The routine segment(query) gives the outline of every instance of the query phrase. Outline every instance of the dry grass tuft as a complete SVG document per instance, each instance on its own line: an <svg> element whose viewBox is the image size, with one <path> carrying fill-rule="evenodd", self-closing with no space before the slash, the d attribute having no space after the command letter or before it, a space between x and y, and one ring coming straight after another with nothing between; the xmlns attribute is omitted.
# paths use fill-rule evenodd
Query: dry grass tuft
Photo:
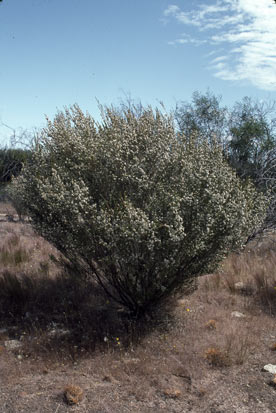
<svg viewBox="0 0 276 413"><path fill-rule="evenodd" d="M163 393L165 397L175 399L179 398L181 395L181 391L179 389L175 389L167 388L169 389L165 389Z"/></svg>
<svg viewBox="0 0 276 413"><path fill-rule="evenodd" d="M0 263L2 267L12 266L17 267L26 262L30 260L30 255L28 250L21 243L20 236L17 234L10 234L12 235L7 237L0 247Z"/></svg>
<svg viewBox="0 0 276 413"><path fill-rule="evenodd" d="M212 367L225 367L230 365L230 361L228 353L221 349L217 347L211 347L206 350L204 356L205 358Z"/></svg>
<svg viewBox="0 0 276 413"><path fill-rule="evenodd" d="M254 337L251 337L254 335L253 331L249 331L242 329L234 329L225 335L224 340L225 344L224 347L227 354L228 354L232 364L241 365L246 361L250 353L254 352L255 346L254 341Z"/></svg>
<svg viewBox="0 0 276 413"><path fill-rule="evenodd" d="M217 275L223 283L224 287L232 294L238 294L251 297L256 304L261 306L264 310L270 314L276 314L276 243L272 236L254 243L248 246L242 254L233 254L228 257L223 264L221 271Z"/></svg>
<svg viewBox="0 0 276 413"><path fill-rule="evenodd" d="M215 330L216 328L216 320L210 319L205 325L206 328L210 330Z"/></svg>
<svg viewBox="0 0 276 413"><path fill-rule="evenodd" d="M67 404L71 405L75 405L79 403L83 398L84 391L78 386L76 385L68 385L64 390L64 399Z"/></svg>

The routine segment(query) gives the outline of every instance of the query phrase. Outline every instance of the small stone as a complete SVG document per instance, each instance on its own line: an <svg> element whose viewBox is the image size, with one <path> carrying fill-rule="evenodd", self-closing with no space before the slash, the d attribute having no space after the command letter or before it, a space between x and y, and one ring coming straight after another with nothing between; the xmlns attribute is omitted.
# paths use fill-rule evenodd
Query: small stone
<svg viewBox="0 0 276 413"><path fill-rule="evenodd" d="M22 355L18 355L17 358L18 360L22 360L23 358L23 356Z"/></svg>
<svg viewBox="0 0 276 413"><path fill-rule="evenodd" d="M125 359L122 361L126 364L136 364L140 363L140 359L138 358L133 358L129 359Z"/></svg>
<svg viewBox="0 0 276 413"><path fill-rule="evenodd" d="M242 282L238 282L234 284L234 288L236 291L237 292L244 295L252 295L254 291L254 288L249 283L245 284Z"/></svg>
<svg viewBox="0 0 276 413"><path fill-rule="evenodd" d="M48 336L51 337L63 337L69 335L70 335L70 330L66 329L59 328L55 328L53 329L48 332Z"/></svg>
<svg viewBox="0 0 276 413"><path fill-rule="evenodd" d="M276 365L268 364L264 366L263 369L263 370L273 374L276 374Z"/></svg>
<svg viewBox="0 0 276 413"><path fill-rule="evenodd" d="M235 289L239 291L243 290L245 287L244 283L242 282L238 282L234 284Z"/></svg>
<svg viewBox="0 0 276 413"><path fill-rule="evenodd" d="M245 318L246 316L242 313L237 311L233 311L231 314L232 317L241 318Z"/></svg>
<svg viewBox="0 0 276 413"><path fill-rule="evenodd" d="M8 340L4 342L4 344L7 349L8 350L12 350L17 349L21 347L22 347L22 342L18 341L20 340L13 339L15 340Z"/></svg>

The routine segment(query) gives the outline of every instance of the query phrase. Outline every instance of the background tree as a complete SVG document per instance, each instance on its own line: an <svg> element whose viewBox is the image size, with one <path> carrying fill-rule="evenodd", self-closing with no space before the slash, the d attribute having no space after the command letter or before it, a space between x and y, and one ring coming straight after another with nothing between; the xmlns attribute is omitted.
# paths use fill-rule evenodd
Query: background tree
<svg viewBox="0 0 276 413"><path fill-rule="evenodd" d="M245 97L241 102L237 102L231 112L229 124L229 140L227 157L231 165L241 177L250 177L258 186L260 183L260 173L268 153L275 147L276 141L276 118L272 119L271 115L275 114L275 103L271 104L266 104L252 101L249 97Z"/></svg>
<svg viewBox="0 0 276 413"><path fill-rule="evenodd" d="M221 97L217 97L209 91L205 94L195 91L192 96L192 103L184 102L180 102L177 106L175 112L175 117L179 131L185 135L187 139L192 136L196 136L200 139L211 142L213 138L218 142L223 143L225 142L227 135L228 112L226 107L220 107Z"/></svg>
<svg viewBox="0 0 276 413"><path fill-rule="evenodd" d="M20 199L14 191L10 183L15 178L20 174L24 164L25 164L31 160L31 150L33 141L36 139L37 134L37 130L30 131L21 129L17 130L6 124L1 121L1 125L10 130L10 147L6 147L0 148L0 201L7 201L12 204L18 215L20 220L22 219L25 212Z"/></svg>
<svg viewBox="0 0 276 413"><path fill-rule="evenodd" d="M246 96L242 101L235 104L230 114L229 127L229 134L230 138L228 143L226 156L230 164L237 172L242 179L252 179L258 191L268 194L270 199L265 220L262 227L258 231L251 234L249 240L255 237L257 234L266 232L276 228L276 170L275 166L276 146L276 106L275 102L267 103L257 102Z"/></svg>
<svg viewBox="0 0 276 413"><path fill-rule="evenodd" d="M0 200L10 202L15 209L19 217L19 221L23 219L24 209L22 205L21 200L13 190L11 185L12 180L19 176L22 170L24 164L30 161L31 155L31 151L26 149L20 148L2 148L0 151Z"/></svg>
<svg viewBox="0 0 276 413"><path fill-rule="evenodd" d="M185 103L178 104L175 112L175 116L180 134L184 134L188 138L194 135L209 142L211 137L215 137L222 146L225 157L230 165L243 180L252 179L258 191L269 194L270 204L267 213L267 217L260 231L276 227L276 171L275 167L276 145L276 131L275 102L269 103L263 103L254 101L247 96L240 102L236 102L232 109L220 106L220 99L209 92L203 94L194 92L191 104ZM252 236L256 235L255 231Z"/></svg>
<svg viewBox="0 0 276 413"><path fill-rule="evenodd" d="M30 157L30 151L20 148L15 149L13 148L4 148L0 150L0 184L2 185L10 182L13 177L17 177L20 173L22 169L23 165Z"/></svg>

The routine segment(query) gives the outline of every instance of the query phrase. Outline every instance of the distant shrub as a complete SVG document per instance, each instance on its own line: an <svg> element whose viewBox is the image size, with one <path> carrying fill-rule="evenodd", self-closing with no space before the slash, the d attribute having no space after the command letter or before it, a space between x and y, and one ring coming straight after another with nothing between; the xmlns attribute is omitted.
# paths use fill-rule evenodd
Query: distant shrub
<svg viewBox="0 0 276 413"><path fill-rule="evenodd" d="M20 175L22 169L24 164L30 161L31 157L31 151L29 150L17 148L17 149L8 148L0 149L0 201L8 202L12 204L16 211L19 216L20 221L23 217L24 213L21 203L20 199L12 188L10 184L12 180Z"/></svg>
<svg viewBox="0 0 276 413"><path fill-rule="evenodd" d="M7 201L12 205L16 212L20 221L24 221L24 218L27 214L27 212L21 197L17 190L16 184L14 185L10 183L8 184L7 184L4 190L6 196L5 199Z"/></svg>
<svg viewBox="0 0 276 413"><path fill-rule="evenodd" d="M21 149L4 148L0 150L0 187L7 183L11 181L13 177L17 177L20 173L22 169L24 163L30 159L31 153L29 150Z"/></svg>
<svg viewBox="0 0 276 413"><path fill-rule="evenodd" d="M90 115L84 113L76 105L57 114L53 122L49 121L33 149L32 162L28 164L14 186L37 232L57 247L82 273L89 274L100 284L109 295L137 316L164 299L179 288L192 277L214 270L229 251L241 247L253 229L259 226L264 216L265 198L257 194L250 182L242 183L226 163L220 147L212 142L212 147L206 142L200 143L175 132L173 121L170 116L150 107L137 110L133 107L119 112L113 108L102 107L102 123L96 123Z"/></svg>

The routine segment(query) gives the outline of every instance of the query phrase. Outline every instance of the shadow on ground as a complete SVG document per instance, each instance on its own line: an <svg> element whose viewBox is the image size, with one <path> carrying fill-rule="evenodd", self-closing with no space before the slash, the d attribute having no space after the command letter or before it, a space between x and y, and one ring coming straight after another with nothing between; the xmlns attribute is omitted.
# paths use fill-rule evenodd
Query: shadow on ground
<svg viewBox="0 0 276 413"><path fill-rule="evenodd" d="M23 273L15 273L5 270L0 279L0 313L1 321L0 325L1 331L6 333L9 340L19 340L28 350L40 356L44 355L48 357L51 352L63 354L73 358L98 349L103 350L115 347L127 348L137 345L143 337L150 333L153 329L163 331L167 328L169 317L173 318L171 311L173 306L171 301L152 313L138 320L131 319L125 311L106 297L101 289L91 281L77 280L70 275L62 273L53 279L48 276L36 276Z"/></svg>

